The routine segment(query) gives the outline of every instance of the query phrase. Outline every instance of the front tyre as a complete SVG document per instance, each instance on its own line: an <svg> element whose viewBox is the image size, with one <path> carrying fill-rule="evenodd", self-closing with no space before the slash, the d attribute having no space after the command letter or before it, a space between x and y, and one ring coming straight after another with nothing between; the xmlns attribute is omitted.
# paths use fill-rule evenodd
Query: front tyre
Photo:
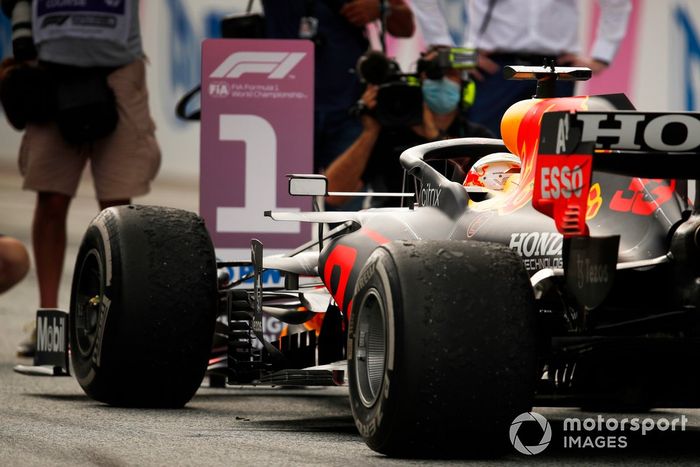
<svg viewBox="0 0 700 467"><path fill-rule="evenodd" d="M369 447L378 452L394 456L467 456L491 454L507 446L510 423L516 416L531 409L536 379L535 321L534 298L527 274L519 258L504 246L479 242L426 241L422 242L393 242L377 249L371 256L360 275L352 303L348 344L350 399L356 425Z"/></svg>
<svg viewBox="0 0 700 467"><path fill-rule="evenodd" d="M117 406L150 407L181 407L191 399L201 383L207 366L217 309L216 261L213 247L202 219L192 213L171 208L132 205L105 209L92 221L81 243L74 272L70 309L71 358L75 375L82 388L93 399Z"/></svg>

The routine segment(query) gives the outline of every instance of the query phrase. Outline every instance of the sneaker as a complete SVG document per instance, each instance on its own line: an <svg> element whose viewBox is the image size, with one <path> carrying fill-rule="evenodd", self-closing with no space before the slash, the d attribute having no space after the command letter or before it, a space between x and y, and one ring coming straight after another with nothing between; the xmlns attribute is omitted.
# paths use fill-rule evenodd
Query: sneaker
<svg viewBox="0 0 700 467"><path fill-rule="evenodd" d="M23 330L27 335L24 340L19 343L17 347L16 352L18 357L29 358L33 358L36 353L37 344L36 331L36 323L37 322L33 321L25 325Z"/></svg>

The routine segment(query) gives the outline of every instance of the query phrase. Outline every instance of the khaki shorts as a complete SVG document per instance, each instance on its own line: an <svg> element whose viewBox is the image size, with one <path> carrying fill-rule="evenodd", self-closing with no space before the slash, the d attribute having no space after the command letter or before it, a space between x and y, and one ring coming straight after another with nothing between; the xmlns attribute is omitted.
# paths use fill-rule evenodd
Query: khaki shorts
<svg viewBox="0 0 700 467"><path fill-rule="evenodd" d="M97 198L102 201L123 200L148 193L151 181L158 171L160 164L160 151L155 138L155 125L150 116L145 75L145 65L143 60L138 60L116 70L108 76L108 82L115 94L119 117L119 121L113 133L104 139L89 144L77 146L66 143L53 123L27 126L20 146L19 166L24 179L24 189L40 192L52 192L74 197L87 161L89 160Z"/></svg>

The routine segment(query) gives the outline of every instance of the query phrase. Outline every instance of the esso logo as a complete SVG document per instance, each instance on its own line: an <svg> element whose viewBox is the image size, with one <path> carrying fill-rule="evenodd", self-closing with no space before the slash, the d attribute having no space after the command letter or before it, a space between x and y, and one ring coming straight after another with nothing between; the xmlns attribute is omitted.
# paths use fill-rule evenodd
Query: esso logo
<svg viewBox="0 0 700 467"><path fill-rule="evenodd" d="M540 197L543 199L558 199L563 198L568 199L572 197L580 197L582 193L584 185L584 172L581 166L570 167L565 165L561 166L543 167L540 172Z"/></svg>

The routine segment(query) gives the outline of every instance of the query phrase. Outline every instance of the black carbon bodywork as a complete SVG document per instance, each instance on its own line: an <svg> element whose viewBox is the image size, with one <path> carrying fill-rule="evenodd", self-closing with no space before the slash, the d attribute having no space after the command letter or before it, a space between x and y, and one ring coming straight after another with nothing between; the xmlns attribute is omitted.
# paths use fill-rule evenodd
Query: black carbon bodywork
<svg viewBox="0 0 700 467"><path fill-rule="evenodd" d="M417 206L414 210L366 211L362 228L334 239L322 252L320 263L323 278L330 274L332 280L326 284L333 295L337 293L342 268L349 268L347 281L341 304L346 309L359 272L371 253L381 242L380 237L387 241L396 240L439 239L489 241L508 245L522 257L527 270L531 275L544 268L563 268L562 250L563 238L557 231L552 219L535 210L529 202L513 212L503 213L498 208L488 209L470 208L468 196L461 184L450 182L439 187L442 191L439 203L446 199L449 204L461 206L462 214L444 212L439 206ZM682 214L687 206L677 194L649 216L611 210L609 205L603 204L595 217L588 222L593 237L620 235L619 262L630 262L658 258L668 252L672 232L682 220ZM602 200L610 200L618 192L626 193L634 178L617 175L599 173L594 175L593 182L600 184ZM339 245L356 252L353 262L329 263L328 258L332 256ZM662 185L670 182L658 181Z"/></svg>

